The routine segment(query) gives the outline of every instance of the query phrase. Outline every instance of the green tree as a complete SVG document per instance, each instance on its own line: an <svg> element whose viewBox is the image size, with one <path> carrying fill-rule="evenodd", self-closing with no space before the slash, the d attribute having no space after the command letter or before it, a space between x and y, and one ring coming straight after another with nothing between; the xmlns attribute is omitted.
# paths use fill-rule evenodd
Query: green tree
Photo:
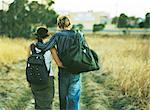
<svg viewBox="0 0 150 110"><path fill-rule="evenodd" d="M147 13L145 16L145 26L143 27L147 28L150 28L150 13Z"/></svg>
<svg viewBox="0 0 150 110"><path fill-rule="evenodd" d="M56 19L58 15L57 14L54 10L50 9L51 6L54 2L52 0L48 0L48 5L46 4L40 4L36 1L32 1L30 4L28 1L29 0L14 0L14 2L10 4L9 9L5 14L4 11L2 11L0 12L0 16L2 16L1 25L2 23L3 30L5 33L5 35L7 30L7 34L11 37L13 37L13 38L18 36L29 37L32 32L32 27L36 25L37 24L45 25L49 27L57 25L56 24Z"/></svg>
<svg viewBox="0 0 150 110"><path fill-rule="evenodd" d="M9 36L14 38L14 37L19 36L23 36L27 37L25 36L29 35L30 25L28 25L28 22L26 18L28 13L28 12L25 7L25 3L26 5L28 1L26 0L15 0L14 2L10 4L9 9L7 12L7 28L9 29L8 34Z"/></svg>
<svg viewBox="0 0 150 110"><path fill-rule="evenodd" d="M112 22L110 23L114 24L117 24L118 23L118 19L119 19L116 15L113 19L112 17Z"/></svg>
<svg viewBox="0 0 150 110"><path fill-rule="evenodd" d="M100 31L104 29L105 28L105 24L94 24L93 27L93 32Z"/></svg>
<svg viewBox="0 0 150 110"><path fill-rule="evenodd" d="M80 31L82 31L84 27L83 24L77 24L78 27Z"/></svg>
<svg viewBox="0 0 150 110"><path fill-rule="evenodd" d="M8 30L7 29L5 25L7 25L6 12L7 11L1 10L0 11L0 34L6 34Z"/></svg>
<svg viewBox="0 0 150 110"><path fill-rule="evenodd" d="M138 21L140 19L135 17L136 16L131 16L129 17L128 18L128 27L131 28L137 28L139 23Z"/></svg>
<svg viewBox="0 0 150 110"><path fill-rule="evenodd" d="M144 23L145 24L144 22L140 22L139 24L139 28L144 28L145 27Z"/></svg>
<svg viewBox="0 0 150 110"><path fill-rule="evenodd" d="M84 31L83 30L84 27L83 24L73 24L71 29L74 30Z"/></svg>
<svg viewBox="0 0 150 110"><path fill-rule="evenodd" d="M38 4L38 3L37 1L33 1L30 5L29 3L29 8L31 15L30 13L29 17L32 23L36 24L37 23L45 24L47 27L52 27L56 25L58 15L57 14L54 10L48 8L55 2L51 1L52 2L50 5L50 1L48 6L47 6L43 4Z"/></svg>
<svg viewBox="0 0 150 110"><path fill-rule="evenodd" d="M123 13L121 14L120 15L118 20L118 24L117 27L120 28L127 28L128 24L128 17Z"/></svg>

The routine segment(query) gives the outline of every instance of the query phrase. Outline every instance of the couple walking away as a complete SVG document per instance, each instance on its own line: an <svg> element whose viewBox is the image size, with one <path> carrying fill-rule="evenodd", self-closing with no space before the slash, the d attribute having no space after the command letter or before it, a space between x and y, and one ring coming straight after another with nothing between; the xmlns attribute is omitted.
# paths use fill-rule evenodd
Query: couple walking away
<svg viewBox="0 0 150 110"><path fill-rule="evenodd" d="M97 55L93 50L89 49L82 33L77 32L71 29L71 24L70 19L66 16L60 16L57 20L57 24L60 30L53 35L47 43L44 39L49 36L49 33L47 28L40 27L35 34L36 36L36 42L35 42L30 45L29 52L26 69L26 73L27 81L29 82L35 101L35 109L38 110L52 110L52 104L54 96L54 77L52 69L52 63L51 65L52 60L51 56L52 56L58 67L59 94L60 110L79 110L79 109L80 88L81 84L80 73L89 71L98 70L99 68L98 63L98 59Z"/></svg>
<svg viewBox="0 0 150 110"><path fill-rule="evenodd" d="M70 29L71 23L68 17L64 16L62 16L57 19L57 24L60 29L60 31L54 34L48 42L44 43L44 39L49 36L48 30L46 28L40 27L35 34L37 39L35 43L31 44L29 50L29 56L34 53L39 53L43 51L44 51L44 55L45 61L46 66L49 73L48 83L42 85L30 83L31 89L32 92L35 100L35 109L40 110L51 110L52 108L52 104L54 96L54 78L52 68L52 63L51 65L52 60L51 55L58 66L59 86L59 96L60 106L60 110L78 110L79 108L80 87L80 74L76 74L68 72L63 65L59 58L61 58L61 53L68 49L69 47L69 42L67 42L68 37L70 37L74 36L75 33L76 32Z"/></svg>

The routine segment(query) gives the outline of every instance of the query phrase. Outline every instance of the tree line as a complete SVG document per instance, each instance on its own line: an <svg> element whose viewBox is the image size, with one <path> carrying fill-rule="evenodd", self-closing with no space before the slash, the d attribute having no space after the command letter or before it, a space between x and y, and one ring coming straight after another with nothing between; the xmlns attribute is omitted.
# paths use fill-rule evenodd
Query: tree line
<svg viewBox="0 0 150 110"><path fill-rule="evenodd" d="M146 13L145 18L145 19L140 18L133 16L127 16L127 15L123 13L122 12L118 18L117 16L112 19L112 24L116 24L118 28L150 28L150 13Z"/></svg>
<svg viewBox="0 0 150 110"><path fill-rule="evenodd" d="M44 25L48 27L54 27L56 24L56 20L58 16L58 15L51 7L54 3L55 2L51 0L47 0L47 3L45 4L40 4L36 1L28 2L28 0L14 0L14 2L9 5L9 9L7 11L3 10L0 10L0 35L6 35L12 38L17 37L22 37L29 38L27 37L31 36L32 32L35 30L34 27L40 25Z"/></svg>
<svg viewBox="0 0 150 110"><path fill-rule="evenodd" d="M119 28L150 28L150 13L146 13L145 18L146 19L138 18L140 17L130 16L125 15L127 14L121 13L119 17L117 16L116 15L113 19L112 17L112 21L111 23L116 25L118 29ZM93 24L93 32L100 31L104 29L107 24L108 23L103 23L105 24ZM124 31L126 32L125 29Z"/></svg>

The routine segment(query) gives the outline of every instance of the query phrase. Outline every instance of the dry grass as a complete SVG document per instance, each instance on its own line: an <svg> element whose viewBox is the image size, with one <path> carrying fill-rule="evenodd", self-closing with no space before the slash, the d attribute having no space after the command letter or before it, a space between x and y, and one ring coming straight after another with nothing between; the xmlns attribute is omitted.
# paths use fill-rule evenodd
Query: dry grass
<svg viewBox="0 0 150 110"><path fill-rule="evenodd" d="M24 39L11 39L3 37L1 37L0 40L0 48L1 46L0 51L0 64L5 64L3 65L7 64L11 64L17 62L17 61L25 59L27 55L27 49L30 41L28 41Z"/></svg>
<svg viewBox="0 0 150 110"><path fill-rule="evenodd" d="M30 41L28 41L24 39L10 39L6 37L2 36L4 37L0 37L0 110L20 110L21 106L24 110L25 102L27 101L32 97L30 96L28 88L27 83L25 80L25 71L24 73L25 67L25 63L19 61L25 60L27 55L27 49Z"/></svg>
<svg viewBox="0 0 150 110"><path fill-rule="evenodd" d="M146 109L144 110L149 110L150 104L150 41L149 39L131 38L100 38L100 36L95 36L93 35L94 38L90 37L86 38L91 47L98 52L98 53L101 58L102 65L103 69L102 71L104 72L108 71L111 72L116 81L116 82L119 86L119 87L123 92L126 96L135 98L137 100L133 100L139 105L137 106L144 106L142 107Z"/></svg>

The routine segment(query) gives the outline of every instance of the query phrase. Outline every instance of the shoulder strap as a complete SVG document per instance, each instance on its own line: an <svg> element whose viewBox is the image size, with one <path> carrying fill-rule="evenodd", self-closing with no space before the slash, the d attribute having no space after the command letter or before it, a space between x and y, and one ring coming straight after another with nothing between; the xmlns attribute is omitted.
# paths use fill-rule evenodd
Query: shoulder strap
<svg viewBox="0 0 150 110"><path fill-rule="evenodd" d="M30 48L33 54L37 53L36 52L35 47L36 47L34 43L33 42L30 46ZM41 50L40 54L41 53L43 56L45 53L45 51Z"/></svg>
<svg viewBox="0 0 150 110"><path fill-rule="evenodd" d="M35 46L33 42L30 46L31 51L33 54L36 53Z"/></svg>
<svg viewBox="0 0 150 110"><path fill-rule="evenodd" d="M83 34L84 33L82 33L79 31L75 31L76 37L76 39L78 39L81 45L82 44L84 46L89 47L87 43Z"/></svg>

